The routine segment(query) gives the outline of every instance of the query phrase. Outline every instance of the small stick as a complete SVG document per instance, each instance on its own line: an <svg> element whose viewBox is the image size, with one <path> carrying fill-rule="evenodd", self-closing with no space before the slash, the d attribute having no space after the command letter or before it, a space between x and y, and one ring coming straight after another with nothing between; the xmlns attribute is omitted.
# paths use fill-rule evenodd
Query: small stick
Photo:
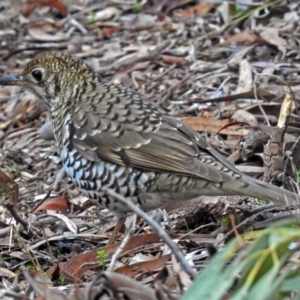
<svg viewBox="0 0 300 300"><path fill-rule="evenodd" d="M4 202L3 205L10 213L14 219L24 227L27 231L30 236L34 236L36 234L30 229L30 225L29 222L28 222L20 216L12 203Z"/></svg>

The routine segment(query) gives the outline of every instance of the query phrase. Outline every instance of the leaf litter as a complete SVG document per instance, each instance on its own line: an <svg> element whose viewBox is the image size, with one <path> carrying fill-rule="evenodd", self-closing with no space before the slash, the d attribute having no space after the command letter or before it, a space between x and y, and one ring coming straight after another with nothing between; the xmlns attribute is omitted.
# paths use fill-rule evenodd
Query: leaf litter
<svg viewBox="0 0 300 300"><path fill-rule="evenodd" d="M193 1L101 1L61 0L15 1L3 0L0 4L0 75L20 71L28 60L37 53L45 51L63 51L75 54L84 59L103 77L136 89L161 105L171 114L191 126L207 139L209 143L246 173L261 179L269 174L272 180L280 180L280 174L289 175L284 163L272 165L269 170L264 164L264 146L272 135L280 117L281 104L290 89L292 98L283 143L278 149L276 162L288 154L299 135L299 34L300 4L296 1L284 1L266 2L257 6L236 6L209 1L198 4ZM53 190L53 184L62 166L55 147L50 119L43 104L27 92L14 87L0 87L0 201L1 275L0 294L16 299L32 299L38 294L41 299L94 299L95 295L113 298L139 299L178 299L190 285L190 278L166 249L165 244L142 219L137 221L134 235L130 237L114 266L114 272L105 271L113 254L120 245L125 233L124 227L114 245L105 246L116 221L112 213L81 195L68 178L62 174ZM176 243L196 272L204 268L209 256L207 248L240 233L269 224L279 216L290 217L282 210L272 210L269 205L262 207L259 200L242 197L202 197L188 201L168 203L163 209L149 212Z"/></svg>

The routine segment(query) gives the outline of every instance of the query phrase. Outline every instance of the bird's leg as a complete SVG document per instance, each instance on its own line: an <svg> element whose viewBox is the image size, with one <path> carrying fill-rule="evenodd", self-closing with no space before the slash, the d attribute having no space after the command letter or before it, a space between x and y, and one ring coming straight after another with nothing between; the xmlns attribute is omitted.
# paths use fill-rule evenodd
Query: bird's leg
<svg viewBox="0 0 300 300"><path fill-rule="evenodd" d="M107 244L108 245L113 244L115 241L117 236L125 222L126 218L127 217L120 217L117 222L115 227L109 240Z"/></svg>
<svg viewBox="0 0 300 300"><path fill-rule="evenodd" d="M66 172L63 166L57 174L54 182L53 185L52 183L53 188L55 191L59 190L61 183L62 179L65 177L66 173Z"/></svg>

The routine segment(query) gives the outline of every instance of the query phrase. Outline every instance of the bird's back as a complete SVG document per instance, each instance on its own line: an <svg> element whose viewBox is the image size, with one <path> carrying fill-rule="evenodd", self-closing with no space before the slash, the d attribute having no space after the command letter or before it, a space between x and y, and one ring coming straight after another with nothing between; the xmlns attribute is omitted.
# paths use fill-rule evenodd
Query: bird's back
<svg viewBox="0 0 300 300"><path fill-rule="evenodd" d="M74 94L81 97L67 110L54 110L53 119L59 120L60 128L56 125L56 136L63 163L68 174L84 194L99 201L115 211L128 210L123 207L118 209L116 202L100 190L105 186L126 197L130 197L136 203L140 203L144 210L148 210L158 207L173 199L188 199L204 194L215 194L217 191L209 192L209 187L213 182L218 188L221 183L234 181L241 176L240 172L228 162L220 162L218 153L209 147L207 143L192 129L166 114L163 110L140 94L128 88L112 83L100 82L86 87L83 93L79 93L76 86Z"/></svg>
<svg viewBox="0 0 300 300"><path fill-rule="evenodd" d="M214 149L190 127L168 115L155 104L139 93L131 89L117 84L106 82L87 64L78 58L59 52L38 55L29 62L21 74L13 74L0 80L1 85L19 85L29 88L42 99L50 111L53 123L56 141L63 164L69 176L82 192L91 198L96 199L121 216L128 208L106 195L102 188L107 187L141 205L143 209L148 210L161 206L165 203L174 199L184 200L201 195L245 195L259 197L282 205L286 199L289 204L297 204L298 198L292 193L245 176Z"/></svg>

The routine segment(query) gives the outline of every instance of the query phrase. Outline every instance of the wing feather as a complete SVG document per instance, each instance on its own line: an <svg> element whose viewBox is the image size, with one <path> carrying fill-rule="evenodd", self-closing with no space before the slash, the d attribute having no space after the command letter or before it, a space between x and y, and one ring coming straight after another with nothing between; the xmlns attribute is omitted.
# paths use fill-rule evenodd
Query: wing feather
<svg viewBox="0 0 300 300"><path fill-rule="evenodd" d="M234 173L241 174L238 170L217 152L210 148L209 144L191 128L177 120L163 113L156 105L137 93L127 88L110 83L101 83L95 94L91 109L85 105L84 99L77 106L76 111L72 114L70 125L72 134L70 138L73 145L85 158L94 161L104 160L118 164L146 170L177 173L206 179L218 183L236 180L232 175L215 167L223 165ZM107 99L118 99L116 104L112 101L102 104L96 96L105 93Z"/></svg>

